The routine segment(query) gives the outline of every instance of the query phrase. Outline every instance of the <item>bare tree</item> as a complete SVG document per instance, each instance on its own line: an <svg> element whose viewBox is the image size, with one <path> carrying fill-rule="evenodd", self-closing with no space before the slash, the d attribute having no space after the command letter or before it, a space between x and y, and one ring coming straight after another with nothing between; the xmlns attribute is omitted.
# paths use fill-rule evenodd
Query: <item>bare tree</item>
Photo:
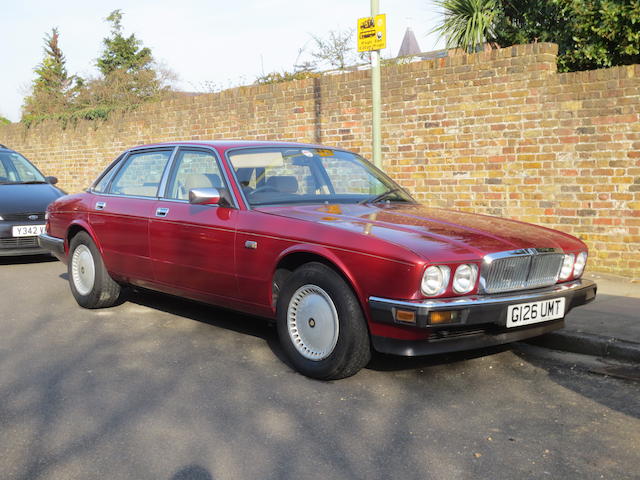
<svg viewBox="0 0 640 480"><path fill-rule="evenodd" d="M319 62L327 64L336 69L344 70L348 66L357 63L357 56L355 50L355 29L348 29L346 30L331 30L327 38L311 35L315 43L315 49L311 52L311 56Z"/></svg>

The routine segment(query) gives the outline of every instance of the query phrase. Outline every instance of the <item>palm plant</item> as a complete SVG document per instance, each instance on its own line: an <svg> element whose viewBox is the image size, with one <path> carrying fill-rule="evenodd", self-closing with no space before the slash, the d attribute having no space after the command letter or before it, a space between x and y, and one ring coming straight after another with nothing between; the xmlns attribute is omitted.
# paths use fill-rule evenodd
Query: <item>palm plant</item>
<svg viewBox="0 0 640 480"><path fill-rule="evenodd" d="M494 36L494 28L496 17L499 11L499 5L497 0L434 0L435 4L444 9L444 19L441 25L433 30L439 32L441 36L446 38L446 48L460 48L469 53L479 50L485 42L492 40Z"/></svg>

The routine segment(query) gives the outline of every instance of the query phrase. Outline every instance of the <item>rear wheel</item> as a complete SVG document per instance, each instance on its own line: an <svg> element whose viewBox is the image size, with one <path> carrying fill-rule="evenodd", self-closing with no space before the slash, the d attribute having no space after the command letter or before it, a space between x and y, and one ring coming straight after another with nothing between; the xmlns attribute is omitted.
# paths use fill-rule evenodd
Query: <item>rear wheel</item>
<svg viewBox="0 0 640 480"><path fill-rule="evenodd" d="M314 262L303 265L289 276L280 291L277 304L278 330L280 341L287 356L298 371L310 377L327 380L344 378L355 374L368 363L371 357L371 348L365 319L358 301L348 284L335 271L323 264Z"/></svg>
<svg viewBox="0 0 640 480"><path fill-rule="evenodd" d="M85 232L80 232L71 239L69 253L68 272L70 287L73 295L80 306L91 309L109 307L116 304L121 294L121 287L108 274L99 251L90 236Z"/></svg>

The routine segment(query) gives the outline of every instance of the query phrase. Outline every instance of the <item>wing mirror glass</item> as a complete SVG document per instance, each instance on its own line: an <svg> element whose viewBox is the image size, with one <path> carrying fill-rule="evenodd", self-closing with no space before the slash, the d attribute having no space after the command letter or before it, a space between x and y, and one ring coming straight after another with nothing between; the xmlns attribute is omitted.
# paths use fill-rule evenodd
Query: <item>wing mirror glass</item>
<svg viewBox="0 0 640 480"><path fill-rule="evenodd" d="M198 188L189 190L189 203L193 204L206 205L215 205L220 204L221 200L221 195L220 191L216 188Z"/></svg>
<svg viewBox="0 0 640 480"><path fill-rule="evenodd" d="M44 178L46 182L52 185L54 185L58 183L58 178L54 176L48 176Z"/></svg>

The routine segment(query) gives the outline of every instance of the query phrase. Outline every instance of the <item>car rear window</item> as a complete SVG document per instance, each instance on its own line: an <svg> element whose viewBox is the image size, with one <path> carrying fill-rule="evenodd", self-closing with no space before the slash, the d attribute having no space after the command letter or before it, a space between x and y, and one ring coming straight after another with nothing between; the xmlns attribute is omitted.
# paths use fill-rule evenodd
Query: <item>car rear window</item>
<svg viewBox="0 0 640 480"><path fill-rule="evenodd" d="M137 152L129 155L123 166L116 175L109 190L109 193L121 195L139 196L146 197L153 197L157 196L158 189L164 170L173 150L156 150L154 151Z"/></svg>

